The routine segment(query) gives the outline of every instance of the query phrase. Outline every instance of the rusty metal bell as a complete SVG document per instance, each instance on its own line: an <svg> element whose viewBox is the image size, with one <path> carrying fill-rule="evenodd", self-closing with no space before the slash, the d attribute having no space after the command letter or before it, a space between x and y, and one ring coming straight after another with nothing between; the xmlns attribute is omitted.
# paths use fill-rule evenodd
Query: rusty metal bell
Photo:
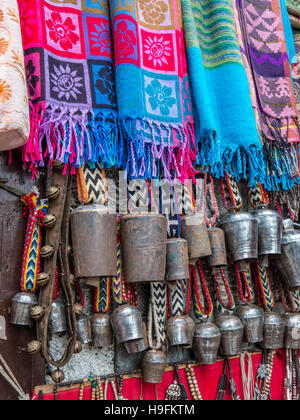
<svg viewBox="0 0 300 420"><path fill-rule="evenodd" d="M167 364L167 358L165 354L161 351L157 350L150 350L145 353L142 365L143 374L143 378L144 382L149 383L157 384L162 382L164 374Z"/></svg>
<svg viewBox="0 0 300 420"><path fill-rule="evenodd" d="M95 204L80 207L71 213L71 225L73 249L75 266L75 274L77 278L113 277L117 275L117 234L116 223L117 219L116 214L109 213L106 207Z"/></svg>
<svg viewBox="0 0 300 420"><path fill-rule="evenodd" d="M113 329L117 344L143 339L144 337L144 328L141 314L139 310L134 306L126 304L120 306L113 311L111 320Z"/></svg>
<svg viewBox="0 0 300 420"><path fill-rule="evenodd" d="M121 221L121 244L123 260L123 266L124 278L127 283L162 282L165 280L166 264L167 221L163 215L157 214L152 214L142 213L126 215Z"/></svg>
<svg viewBox="0 0 300 420"><path fill-rule="evenodd" d="M285 280L288 288L295 288L300 287L300 257L299 259L300 251L300 232L294 229L293 221L289 219L286 219L283 221L284 229L282 240L281 255L275 260L278 268L281 274Z"/></svg>
<svg viewBox="0 0 300 420"><path fill-rule="evenodd" d="M285 325L285 332L284 347L287 349L297 350L300 349L300 313L286 313L282 318L283 321Z"/></svg>
<svg viewBox="0 0 300 420"><path fill-rule="evenodd" d="M90 321L87 315L83 314L77 319L77 324L78 340L83 344L90 344L92 341L91 330L91 326Z"/></svg>
<svg viewBox="0 0 300 420"><path fill-rule="evenodd" d="M216 320L216 324L220 330L221 334L221 345L220 350L222 355L227 356L234 356L239 354L241 350L241 346L244 332L244 326L240 319L234 315L228 314L224 314L219 316Z"/></svg>
<svg viewBox="0 0 300 420"><path fill-rule="evenodd" d="M112 345L113 343L113 332L112 328L111 319L108 314L95 314L91 319L91 325L92 335L93 347L100 348Z"/></svg>
<svg viewBox="0 0 300 420"><path fill-rule="evenodd" d="M51 313L49 319L49 333L54 334L61 334L66 332L68 328L67 325L67 318L65 304L59 299L58 299L52 303Z"/></svg>
<svg viewBox="0 0 300 420"><path fill-rule="evenodd" d="M283 221L281 217L278 212L271 210L258 210L253 213L258 222L258 252L260 261L260 265L264 267L268 267L268 262L269 256L275 256L281 254L281 246L283 227Z"/></svg>
<svg viewBox="0 0 300 420"><path fill-rule="evenodd" d="M209 237L205 220L203 214L196 214L192 215L183 216L181 220L182 224L182 231L181 235L188 243L189 255L190 263L192 264L196 262L199 258L211 256L212 252Z"/></svg>
<svg viewBox="0 0 300 420"><path fill-rule="evenodd" d="M187 279L189 278L189 262L188 245L187 241L181 238L173 238L167 240L167 256L166 271L167 281L173 281Z"/></svg>
<svg viewBox="0 0 300 420"><path fill-rule="evenodd" d="M196 361L205 364L212 364L216 363L217 359L218 351L220 346L221 340L221 333L218 327L214 323L210 322L203 323L197 323L195 330L193 346L193 350L194 356Z"/></svg>
<svg viewBox="0 0 300 420"><path fill-rule="evenodd" d="M38 305L38 300L35 294L27 292L20 292L13 297L11 304L11 308L10 323L14 325L25 326L31 326L32 324L31 311L34 306Z"/></svg>
<svg viewBox="0 0 300 420"><path fill-rule="evenodd" d="M254 216L246 212L241 212L239 213L235 213L228 216L223 219L220 224L225 233L226 242L232 256L233 261L237 263L240 271L246 270L245 262L249 262L252 261L258 257L258 221Z"/></svg>
<svg viewBox="0 0 300 420"><path fill-rule="evenodd" d="M264 313L262 309L257 306L250 304L242 305L237 308L235 312L236 316L241 320L245 327L244 332L245 341L250 344L254 344L259 343L263 341L264 317Z"/></svg>
<svg viewBox="0 0 300 420"><path fill-rule="evenodd" d="M195 323L190 317L181 315L179 316L175 316L170 318L166 323L166 334L168 341L170 347L187 347L192 346L195 327ZM191 322L192 320L193 327L191 327Z"/></svg>
<svg viewBox="0 0 300 420"><path fill-rule="evenodd" d="M225 235L223 230L219 228L215 227L210 227L212 228L208 228L208 232L212 253L212 255L207 258L208 265L211 267L221 267L227 265L227 257L226 250Z"/></svg>
<svg viewBox="0 0 300 420"><path fill-rule="evenodd" d="M284 343L285 325L280 315L275 312L265 312L264 317L264 338L262 344L261 342L261 347L266 350L275 350L284 348Z"/></svg>
<svg viewBox="0 0 300 420"><path fill-rule="evenodd" d="M128 342L124 342L124 347L128 354L140 353L148 349L149 345L148 343L147 330L146 324L143 322L144 333L144 337L142 339L130 341Z"/></svg>

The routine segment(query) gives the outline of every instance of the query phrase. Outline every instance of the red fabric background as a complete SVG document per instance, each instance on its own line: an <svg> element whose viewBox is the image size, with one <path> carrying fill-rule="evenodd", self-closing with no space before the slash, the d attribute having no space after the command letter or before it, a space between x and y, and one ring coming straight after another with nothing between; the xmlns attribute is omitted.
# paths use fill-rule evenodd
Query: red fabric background
<svg viewBox="0 0 300 420"><path fill-rule="evenodd" d="M218 384L223 371L224 363L225 362L221 361L209 366L198 366L194 367L195 374L204 400L215 400L216 398ZM274 364L274 369L272 378L271 389L272 400L283 400L284 394L285 362L285 356L283 351L278 351L275 357ZM123 396L130 400L139 400L141 389L141 380L136 378L124 379ZM232 373L235 380L238 392L243 400L243 392L240 365L240 358L231 360ZM159 400L164 400L167 388L174 381L174 372L165 372L163 383L157 385L158 396ZM78 400L79 394L79 386L78 388L58 393L59 400ZM155 385L143 383L143 392L144 400L155 400ZM262 357L259 353L252 356L254 370L255 376ZM180 374L181 380L184 384L189 394L189 399L191 399L184 369L180 369ZM91 400L91 387L85 387L84 400ZM108 400L114 400L114 394L109 384L108 393ZM44 394L44 400L54 400L54 396L52 392L51 394ZM231 400L229 390L226 391L226 400ZM38 398L34 392L33 399Z"/></svg>

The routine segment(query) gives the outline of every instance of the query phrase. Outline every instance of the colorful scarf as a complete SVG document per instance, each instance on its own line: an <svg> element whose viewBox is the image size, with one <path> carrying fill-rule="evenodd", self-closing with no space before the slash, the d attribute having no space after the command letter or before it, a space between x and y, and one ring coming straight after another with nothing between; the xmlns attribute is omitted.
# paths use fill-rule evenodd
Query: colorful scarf
<svg viewBox="0 0 300 420"><path fill-rule="evenodd" d="M251 104L249 92L249 87L238 44L234 24L234 18L231 0L182 0L182 6L189 72L191 80L192 92L195 103L195 109L197 125L196 137L199 149L198 163L202 165L208 165L212 174L219 178L227 171L237 179L249 177L250 184L255 185L257 180L264 184L265 170L262 148L256 127L254 114Z"/></svg>
<svg viewBox="0 0 300 420"><path fill-rule="evenodd" d="M100 161L102 167L116 167L126 169L129 177L151 178L158 176L161 166L168 178L193 176L194 170L191 162L195 160L193 120L181 21L181 12L176 0L119 0L18 0L21 15L28 87L32 105L30 138L24 153L24 161L34 167L44 164L44 158L55 159L71 164L73 171L89 161L93 165Z"/></svg>
<svg viewBox="0 0 300 420"><path fill-rule="evenodd" d="M28 103L24 62L18 6L16 0L2 0L0 7L0 151L13 149L21 146L25 144L29 136L29 107Z"/></svg>
<svg viewBox="0 0 300 420"><path fill-rule="evenodd" d="M252 92L251 98L255 109L260 134L264 147L264 153L267 164L268 173L265 183L266 188L270 190L278 188L280 184L286 190L291 189L298 181L298 154L299 132L297 124L297 114L292 82L288 51L285 36L280 0L237 0L236 7L240 28L241 36L239 40L242 53L246 56L244 62Z"/></svg>
<svg viewBox="0 0 300 420"><path fill-rule="evenodd" d="M299 118L300 118L300 35L295 35L294 37L297 59L298 62L292 68L292 72L294 84L294 90L298 113ZM299 124L299 119L298 121Z"/></svg>
<svg viewBox="0 0 300 420"><path fill-rule="evenodd" d="M300 4L299 0L286 0L286 3L289 15L293 29L300 30Z"/></svg>

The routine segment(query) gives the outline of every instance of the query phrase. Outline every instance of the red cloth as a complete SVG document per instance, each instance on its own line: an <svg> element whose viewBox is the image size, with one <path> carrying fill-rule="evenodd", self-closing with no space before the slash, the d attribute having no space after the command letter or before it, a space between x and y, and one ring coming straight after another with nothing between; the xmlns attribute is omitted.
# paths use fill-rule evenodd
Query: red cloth
<svg viewBox="0 0 300 420"><path fill-rule="evenodd" d="M199 385L199 388L204 400L215 400L216 398L218 384L224 368L224 362L220 361L215 364L207 366L197 366L193 368ZM271 386L271 392L272 400L283 400L284 394L285 362L284 351L278 351L274 360L274 367ZM123 396L130 400L139 400L141 389L141 380L136 378L124 379ZM236 383L238 393L243 400L243 393L242 380L240 366L240 358L231 360L232 374ZM158 396L159 400L164 400L167 389L174 379L174 371L166 372L162 383L157 385ZM78 388L62 392L58 392L58 396L59 400L78 400L79 396L79 386ZM152 384L143 383L143 396L144 400L155 400L155 386ZM262 357L259 353L252 356L254 372L255 376ZM181 380L189 394L189 399L192 400L189 390L184 369L179 370ZM85 387L84 400L91 400L91 387ZM108 393L108 400L114 400L114 394L109 384ZM54 400L54 393L49 394L44 394L44 400ZM226 396L226 400L231 400L229 389L227 389ZM34 393L32 398L37 399L37 395Z"/></svg>

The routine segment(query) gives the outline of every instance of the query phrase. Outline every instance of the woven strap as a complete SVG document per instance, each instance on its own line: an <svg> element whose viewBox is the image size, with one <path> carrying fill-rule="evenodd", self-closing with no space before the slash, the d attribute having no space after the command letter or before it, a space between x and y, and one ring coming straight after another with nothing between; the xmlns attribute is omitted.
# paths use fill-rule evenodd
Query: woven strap
<svg viewBox="0 0 300 420"><path fill-rule="evenodd" d="M111 287L112 279L108 277L109 278L101 278L100 281L100 286L96 288L94 288L94 312L97 313L106 313L108 312L110 308L111 296Z"/></svg>
<svg viewBox="0 0 300 420"><path fill-rule="evenodd" d="M77 180L78 198L80 202L86 204L91 203L96 204L100 204L104 205L107 201L107 187L106 182L105 171L101 168L100 164L96 164L94 168L91 168L89 164L86 164L85 166L77 170L76 177L77 175Z"/></svg>
<svg viewBox="0 0 300 420"><path fill-rule="evenodd" d="M241 273L240 274L238 266L239 265L235 264L235 270L238 286L240 298L243 303L252 303L255 297L255 293L253 287L251 276L251 272L248 264L249 269L245 272ZM245 293L246 291L246 295L245 297Z"/></svg>
<svg viewBox="0 0 300 420"><path fill-rule="evenodd" d="M149 326L148 330L149 336L149 344L151 348L161 349L164 345L166 341L165 325L166 319L166 291L167 287L165 283L157 282L151 284L151 294L150 309L151 313L149 319ZM154 325L154 332L156 339L156 345L153 344L153 323ZM150 320L152 316L152 321Z"/></svg>
<svg viewBox="0 0 300 420"><path fill-rule="evenodd" d="M128 200L128 204L129 212L139 211L139 212L143 211L146 212L150 211L150 199L149 194L148 185L146 181L142 179L137 179L129 181L127 190Z"/></svg>
<svg viewBox="0 0 300 420"><path fill-rule="evenodd" d="M227 209L231 208L236 210L240 210L243 204L242 198L239 189L238 184L232 175L225 173L225 177L221 179L221 194L224 207Z"/></svg>
<svg viewBox="0 0 300 420"><path fill-rule="evenodd" d="M249 200L251 205L254 209L257 208L267 207L270 203L267 191L266 190L261 184L257 183L257 187L248 188L248 194Z"/></svg>
<svg viewBox="0 0 300 420"><path fill-rule="evenodd" d="M194 312L197 319L201 321L205 318L203 317L210 318L213 313L213 305L209 290L205 280L203 269L200 259L197 263L198 264L190 266L190 281L193 285L193 289L194 293L193 295L194 299ZM206 308L204 307L206 303Z"/></svg>
<svg viewBox="0 0 300 420"><path fill-rule="evenodd" d="M258 261L254 263L253 264L254 278L255 278L257 286L257 288L260 298L261 305L265 308L264 309L269 311L273 309L275 305L275 303L273 293L271 287L269 276L267 270L259 265Z"/></svg>

